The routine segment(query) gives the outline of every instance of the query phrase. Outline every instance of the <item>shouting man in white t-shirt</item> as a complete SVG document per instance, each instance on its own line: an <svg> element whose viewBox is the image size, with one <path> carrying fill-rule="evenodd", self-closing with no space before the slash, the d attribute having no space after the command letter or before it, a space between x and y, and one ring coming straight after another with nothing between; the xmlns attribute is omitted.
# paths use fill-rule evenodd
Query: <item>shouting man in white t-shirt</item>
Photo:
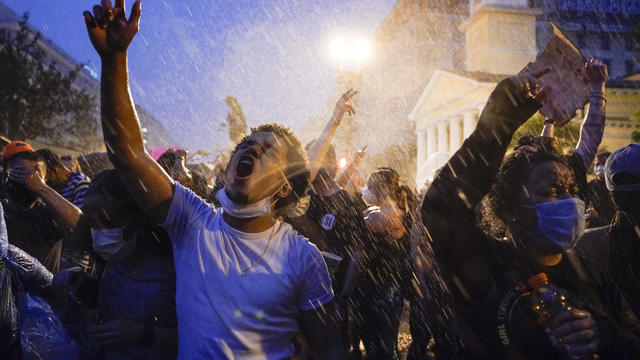
<svg viewBox="0 0 640 360"><path fill-rule="evenodd" d="M144 150L142 134L128 86L127 49L138 29L141 10L140 1L134 3L130 19L125 18L124 0L116 0L113 8L109 0L103 0L101 5L84 14L90 38L102 61L101 96L102 124L105 143L112 161L141 208L165 228L172 240L177 281L176 295L180 359L286 359L295 355L291 338L299 331L298 319L310 344L313 358L326 359L339 359L343 357L335 329L333 294L326 266L317 248L288 225L275 220L273 214L293 204L305 191L309 181L309 172L303 150L297 138L287 129L278 125L264 125L255 129L236 147L225 174L226 187L217 194L223 209L216 209L170 178Z"/></svg>

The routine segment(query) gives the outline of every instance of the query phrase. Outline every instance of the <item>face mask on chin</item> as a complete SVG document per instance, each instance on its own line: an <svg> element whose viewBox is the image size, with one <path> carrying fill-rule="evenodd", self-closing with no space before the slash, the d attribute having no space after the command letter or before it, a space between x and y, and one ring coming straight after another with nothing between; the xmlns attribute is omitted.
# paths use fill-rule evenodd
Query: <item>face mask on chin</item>
<svg viewBox="0 0 640 360"><path fill-rule="evenodd" d="M585 202L578 198L571 198L567 199L559 200L540 203L535 205L536 213L538 221L536 228L529 230L521 228L535 244L537 248L546 253L560 253L574 246L584 233L585 227Z"/></svg>
<svg viewBox="0 0 640 360"><path fill-rule="evenodd" d="M275 201L272 203L271 199L279 192L281 188L279 188L272 194L259 201L249 204L238 205L229 198L224 187L215 194L224 212L236 218L254 218L269 215L271 215L271 208Z"/></svg>

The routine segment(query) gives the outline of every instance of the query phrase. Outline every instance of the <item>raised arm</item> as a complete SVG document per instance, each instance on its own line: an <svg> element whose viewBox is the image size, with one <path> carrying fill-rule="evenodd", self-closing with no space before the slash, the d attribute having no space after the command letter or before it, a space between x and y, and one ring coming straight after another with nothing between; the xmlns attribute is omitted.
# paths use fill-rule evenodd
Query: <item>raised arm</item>
<svg viewBox="0 0 640 360"><path fill-rule="evenodd" d="M106 147L112 162L124 181L129 191L140 207L157 222L163 222L168 212L173 195L173 181L147 153L144 147L142 133L129 88L127 61L127 49L138 30L142 4L139 0L134 3L130 19L125 18L125 0L116 0L113 8L110 0L102 0L102 6L93 6L93 14L85 10L83 14L91 41L101 58L102 64L101 87L101 113L103 133Z"/></svg>
<svg viewBox="0 0 640 360"><path fill-rule="evenodd" d="M357 94L357 90L348 89L337 102L333 114L320 135L312 147L308 150L308 160L311 171L310 181L313 181L326 155L336 130L342 121L345 113L354 114L354 109L352 105L348 103L351 98Z"/></svg>
<svg viewBox="0 0 640 360"><path fill-rule="evenodd" d="M590 92L589 95L589 109L581 128L580 138L576 147L575 151L581 158L584 163L586 169L588 169L595 157L597 149L601 142L604 131L605 121L605 107L606 103L605 96L605 87L608 74L607 66L597 60L591 59L585 64L589 81Z"/></svg>
<svg viewBox="0 0 640 360"><path fill-rule="evenodd" d="M341 171L340 171L336 177L336 182L340 187L344 187L348 184L356 170L358 166L364 158L366 154L366 144L362 149L356 152L352 161Z"/></svg>
<svg viewBox="0 0 640 360"><path fill-rule="evenodd" d="M8 177L21 183L29 190L35 193L52 209L55 214L68 228L71 231L75 230L77 224L82 214L81 210L63 197L57 192L46 184L43 172L40 168L40 165L36 165L34 170L32 171L22 167L17 167L9 171Z"/></svg>
<svg viewBox="0 0 640 360"><path fill-rule="evenodd" d="M475 226L474 209L481 199L489 190L513 134L540 106L538 101L549 94L551 88L544 88L537 93L532 93L537 87L537 78L543 76L546 72L531 74L525 72L500 82L491 95L480 117L475 130L437 175L428 190L422 204L422 218L428 232L432 237L434 249L439 256L453 261L473 255L473 248L463 243L468 235L468 228Z"/></svg>

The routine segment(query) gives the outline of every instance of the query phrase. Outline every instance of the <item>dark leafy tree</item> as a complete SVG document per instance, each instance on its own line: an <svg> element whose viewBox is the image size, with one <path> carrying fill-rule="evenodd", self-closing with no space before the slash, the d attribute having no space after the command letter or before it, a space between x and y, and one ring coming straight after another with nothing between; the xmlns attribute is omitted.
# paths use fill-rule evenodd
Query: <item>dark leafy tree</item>
<svg viewBox="0 0 640 360"><path fill-rule="evenodd" d="M82 150L90 150L96 146L99 139L96 98L74 84L82 68L82 64L70 69L63 69L43 51L41 36L28 26L28 14L24 14L17 32L5 31L0 35L0 63L2 67L0 74L0 132L12 139L35 138L42 135L56 145L72 147Z"/></svg>
<svg viewBox="0 0 640 360"><path fill-rule="evenodd" d="M561 127L556 127L554 136L560 144L565 152L575 149L580 135L580 126L576 121L571 121ZM539 114L535 114L520 127L514 134L509 148L513 148L517 140L524 135L533 135L535 136L540 135L544 126L544 117Z"/></svg>
<svg viewBox="0 0 640 360"><path fill-rule="evenodd" d="M226 96L225 101L229 107L229 111L226 119L222 126L226 128L229 138L233 144L238 143L247 133L248 129L245 116L244 116L242 108L236 98L231 96Z"/></svg>

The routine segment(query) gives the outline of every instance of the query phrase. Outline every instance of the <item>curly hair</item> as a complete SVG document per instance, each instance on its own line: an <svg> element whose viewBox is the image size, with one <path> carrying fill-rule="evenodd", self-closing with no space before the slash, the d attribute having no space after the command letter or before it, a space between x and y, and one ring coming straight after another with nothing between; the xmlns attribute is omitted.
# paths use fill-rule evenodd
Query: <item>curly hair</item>
<svg viewBox="0 0 640 360"><path fill-rule="evenodd" d="M567 159L564 155L560 146L556 139L549 137L525 135L517 140L515 150L505 157L500 167L489 192L480 205L478 213L478 223L482 230L494 238L500 238L504 236L506 229L506 225L500 214L507 214L512 208L514 199L518 198L532 168L543 162L550 161L562 163L569 167Z"/></svg>
<svg viewBox="0 0 640 360"><path fill-rule="evenodd" d="M284 140L288 146L286 157L288 163L287 167L283 170L287 179L291 185L292 189L291 194L283 198L276 202L275 210L280 210L284 209L297 202L299 198L304 197L307 190L310 185L310 172L307 161L306 154L299 139L289 128L279 124L273 123L261 125L257 127L251 128L250 133L244 137L236 145L231 155L232 158L240 145L248 139L253 133L260 132L269 132L275 135L279 139Z"/></svg>
<svg viewBox="0 0 640 360"><path fill-rule="evenodd" d="M369 177L367 181L367 187L371 189L376 188L387 193L400 209L407 213L412 212L418 202L415 193L407 186L401 184L401 178L395 169L387 167L380 167L373 172Z"/></svg>

